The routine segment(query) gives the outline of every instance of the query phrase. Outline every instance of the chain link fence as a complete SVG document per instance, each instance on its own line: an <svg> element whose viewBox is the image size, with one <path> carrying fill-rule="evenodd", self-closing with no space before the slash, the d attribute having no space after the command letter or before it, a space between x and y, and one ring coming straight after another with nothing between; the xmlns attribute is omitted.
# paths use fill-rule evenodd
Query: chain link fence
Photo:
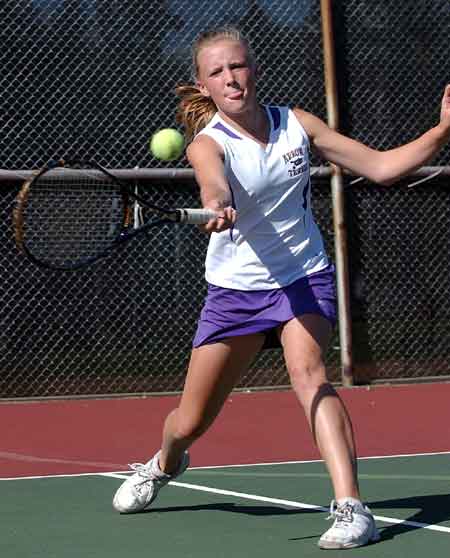
<svg viewBox="0 0 450 558"><path fill-rule="evenodd" d="M260 100L274 103L300 103L313 112L325 117L322 77L320 12L318 3L307 0L285 0L273 3L269 0L253 2L213 0L171 0L164 2L153 0L10 0L0 11L2 18L1 82L5 132L1 142L1 167L24 169L40 166L52 157L93 159L108 167L156 167L164 165L151 157L146 143L156 129L175 126L176 98L174 92L176 84L191 81L191 64L190 45L199 32L223 24L238 24L251 41L260 65ZM181 160L177 166L185 166L187 161Z"/></svg>
<svg viewBox="0 0 450 558"><path fill-rule="evenodd" d="M450 62L447 50L447 45L450 29L450 3L446 0L403 0L399 2L392 0L380 2L369 0L345 0L332 3L335 19L335 36L341 108L341 129L352 137L379 149L388 149L412 140L439 121L440 101L445 86L450 80ZM449 164L450 146L446 146L432 164L438 165Z"/></svg>
<svg viewBox="0 0 450 558"><path fill-rule="evenodd" d="M129 242L118 252L90 267L76 272L52 272L37 268L17 252L12 238L10 219L16 187L3 188L0 198L2 256L0 260L2 277L7 277L1 329L0 390L2 397L16 397L181 391L197 320L206 291L202 265L208 238L195 227L171 225ZM279 386L289 384L280 350L265 350L240 382L241 388ZM171 206L192 206L198 202L195 184L160 183L153 187L152 198L154 202ZM329 229L331 204L328 187L318 183L316 201L322 211L325 237L329 245L332 233ZM330 372L338 379L338 353L333 347L330 351Z"/></svg>
<svg viewBox="0 0 450 558"><path fill-rule="evenodd" d="M447 233L450 226L450 180L440 180L410 188L405 181L392 188L383 188L365 184L349 190L350 267L352 278L352 318L354 341L355 372L359 382L370 382L374 380L417 379L450 375L450 283L449 279L450 261L450 237Z"/></svg>
<svg viewBox="0 0 450 558"><path fill-rule="evenodd" d="M297 104L325 119L320 7L318 0L188 1L96 0L12 0L0 7L2 124L0 167L4 169L32 169L55 157L93 159L110 168L164 168L170 166L151 158L146 143L156 129L175 126L175 85L190 80L190 44L199 31L227 23L238 24L251 41L260 64L260 101L276 104ZM18 183L0 182L0 231L3 304L0 333L0 397L35 397L179 391L182 387L192 338L205 292L203 263L207 240L197 229L169 227L146 239L135 239L119 254L89 269L71 274L54 274L35 268L16 252L11 233L11 214ZM361 183L346 189L349 238L353 332L357 382L449 375L449 271L447 232L450 218L448 180L437 179L409 190L405 183L391 190ZM446 54L450 20L449 1L383 2L347 0L334 3L342 127L346 133L375 147L388 148L412 139L436 122L443 87L450 74L450 62ZM241 381L238 388L284 387L288 381L280 350L264 351ZM161 180L146 186L154 191L155 201L167 205L199 205L195 183ZM333 257L333 228L328 180L313 177L313 206L329 252ZM340 381L337 333L326 358L331 381ZM444 164L450 154L447 147L433 164ZM169 167L186 168L184 158ZM314 155L313 165L322 164Z"/></svg>
<svg viewBox="0 0 450 558"><path fill-rule="evenodd" d="M450 375L450 352L448 320L450 295L448 238L450 179L441 178L408 189L410 178L389 189L375 187L367 183L359 183L345 192L348 216L354 360L356 381L362 383L377 380L416 379ZM439 121L440 101L445 86L450 80L450 64L446 46L450 30L450 3L446 0L394 1L347 0L334 3L336 50L341 111L341 129L350 136L376 148L388 149L412 140ZM450 148L448 144L430 164L448 165Z"/></svg>

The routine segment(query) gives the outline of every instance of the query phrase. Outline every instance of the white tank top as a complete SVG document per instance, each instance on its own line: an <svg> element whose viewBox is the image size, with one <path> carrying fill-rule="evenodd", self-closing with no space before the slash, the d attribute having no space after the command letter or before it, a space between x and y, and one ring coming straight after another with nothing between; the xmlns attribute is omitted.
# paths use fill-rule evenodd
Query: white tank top
<svg viewBox="0 0 450 558"><path fill-rule="evenodd" d="M223 148L225 171L231 191L233 207L238 211L238 218L233 228L223 232L211 234L207 251L205 277L208 283L227 288L243 290L265 290L286 286L300 278L325 268L328 264L321 235L311 213L310 189L309 141L305 131L289 107L265 106L271 124L269 142L265 148L253 140L241 134L217 114L200 133L210 136Z"/></svg>

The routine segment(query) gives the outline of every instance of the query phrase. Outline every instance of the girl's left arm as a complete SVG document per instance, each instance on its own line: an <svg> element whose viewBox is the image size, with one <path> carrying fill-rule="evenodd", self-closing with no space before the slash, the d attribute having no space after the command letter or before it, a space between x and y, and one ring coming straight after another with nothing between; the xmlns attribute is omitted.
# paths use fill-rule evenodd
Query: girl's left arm
<svg viewBox="0 0 450 558"><path fill-rule="evenodd" d="M359 175L364 176L375 182L388 185L422 166L435 156L439 151L450 139L450 83L445 89L441 104L440 120L438 124L413 141L396 148L385 151L378 151L359 142L351 139L329 128L323 121L311 114L299 109L294 109L295 115L306 131L312 144L322 157Z"/></svg>

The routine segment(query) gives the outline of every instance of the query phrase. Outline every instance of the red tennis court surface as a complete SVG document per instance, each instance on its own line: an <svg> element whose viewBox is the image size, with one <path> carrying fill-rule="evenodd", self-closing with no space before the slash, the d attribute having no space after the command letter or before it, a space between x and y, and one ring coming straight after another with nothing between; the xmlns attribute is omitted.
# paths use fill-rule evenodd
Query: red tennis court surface
<svg viewBox="0 0 450 558"><path fill-rule="evenodd" d="M129 462L146 461L160 445L160 435L165 415L177 405L178 396L126 398L13 402L0 402L1 439L0 444L0 477L25 476L125 470ZM303 413L292 391L267 391L251 393L232 393L214 426L192 447L192 466L237 464L315 459L319 457L315 448ZM344 400L353 419L359 456L386 455L450 451L450 383L425 384L351 388L338 390Z"/></svg>

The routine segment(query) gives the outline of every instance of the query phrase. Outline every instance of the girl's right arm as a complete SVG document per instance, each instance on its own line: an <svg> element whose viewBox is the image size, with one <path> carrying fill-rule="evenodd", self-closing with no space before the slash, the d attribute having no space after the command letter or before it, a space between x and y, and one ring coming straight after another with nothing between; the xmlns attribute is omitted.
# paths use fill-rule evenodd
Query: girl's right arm
<svg viewBox="0 0 450 558"><path fill-rule="evenodd" d="M237 215L235 210L232 206L232 201L231 192L225 174L222 149L213 139L205 135L199 135L188 147L186 153L189 161L194 170L196 180L200 188L201 199L203 207L216 211L218 217L209 221L203 228L206 232L218 232L228 229L236 220Z"/></svg>

